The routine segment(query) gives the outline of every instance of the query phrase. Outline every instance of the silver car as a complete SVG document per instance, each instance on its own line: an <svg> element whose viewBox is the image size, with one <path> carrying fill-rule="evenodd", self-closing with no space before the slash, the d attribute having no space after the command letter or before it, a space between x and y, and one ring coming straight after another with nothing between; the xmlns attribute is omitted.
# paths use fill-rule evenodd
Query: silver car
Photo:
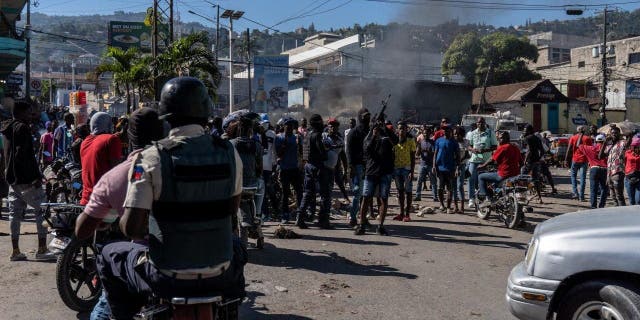
<svg viewBox="0 0 640 320"><path fill-rule="evenodd" d="M531 320L589 320L593 319L622 320L640 320L640 206L627 206L590 210L565 214L542 223L536 228L527 250L524 261L513 268L509 277L506 298L511 313L520 319Z"/></svg>

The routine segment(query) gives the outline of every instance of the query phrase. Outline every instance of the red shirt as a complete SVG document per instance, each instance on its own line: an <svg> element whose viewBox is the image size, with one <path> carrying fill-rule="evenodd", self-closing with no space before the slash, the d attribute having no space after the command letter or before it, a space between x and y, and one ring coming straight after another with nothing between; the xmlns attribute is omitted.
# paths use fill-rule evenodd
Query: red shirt
<svg viewBox="0 0 640 320"><path fill-rule="evenodd" d="M497 170L498 174L502 179L507 178L515 176L520 174L520 164L522 161L521 154L519 148L515 146L510 143L506 143L498 146L491 158L496 162L498 166Z"/></svg>
<svg viewBox="0 0 640 320"><path fill-rule="evenodd" d="M598 155L603 144L597 144L592 146L586 145L581 145L578 149L584 154L588 161L589 166L594 166L601 167L607 169L607 157L603 157L603 159L598 159Z"/></svg>
<svg viewBox="0 0 640 320"><path fill-rule="evenodd" d="M119 162L122 156L122 148L120 139L116 135L110 134L101 134L99 135L89 135L82 142L80 150L80 154L82 169L82 179L83 185L81 205L86 205L89 201L94 186L102 176L113 167L113 164Z"/></svg>
<svg viewBox="0 0 640 320"><path fill-rule="evenodd" d="M626 161L625 168L625 175L628 175L634 173L632 172L640 171L640 155L635 154L632 150L627 150L625 154Z"/></svg>
<svg viewBox="0 0 640 320"><path fill-rule="evenodd" d="M436 131L433 135L433 136L432 140L435 141L439 138L444 136L444 129L440 129Z"/></svg>
<svg viewBox="0 0 640 320"><path fill-rule="evenodd" d="M578 140L581 134L575 134L569 139L568 146L572 147L573 153L572 158L572 162L577 163L584 163L588 162L588 159L580 149L578 145ZM582 137L580 145L586 145L590 146L593 145L593 141L591 137L585 134Z"/></svg>

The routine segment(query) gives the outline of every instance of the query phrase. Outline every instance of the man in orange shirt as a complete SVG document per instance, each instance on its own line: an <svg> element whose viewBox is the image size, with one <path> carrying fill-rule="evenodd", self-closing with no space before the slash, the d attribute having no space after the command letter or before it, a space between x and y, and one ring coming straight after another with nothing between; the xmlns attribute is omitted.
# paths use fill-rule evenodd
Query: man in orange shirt
<svg viewBox="0 0 640 320"><path fill-rule="evenodd" d="M585 201L584 192L585 194L586 180L586 173L588 161L583 151L579 149L580 145L587 145L589 146L593 144L593 140L586 132L586 128L583 126L577 126L577 132L569 139L567 151L565 158L565 166L570 167L572 190L572 199L578 199L581 201ZM580 190L577 189L577 175L580 171Z"/></svg>

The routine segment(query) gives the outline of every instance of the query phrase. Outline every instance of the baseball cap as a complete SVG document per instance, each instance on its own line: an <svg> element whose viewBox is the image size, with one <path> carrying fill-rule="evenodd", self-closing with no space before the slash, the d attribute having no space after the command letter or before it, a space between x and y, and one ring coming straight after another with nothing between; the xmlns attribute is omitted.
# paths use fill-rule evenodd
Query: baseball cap
<svg viewBox="0 0 640 320"><path fill-rule="evenodd" d="M605 140L605 135L603 134L598 134L595 139L596 142L604 142Z"/></svg>

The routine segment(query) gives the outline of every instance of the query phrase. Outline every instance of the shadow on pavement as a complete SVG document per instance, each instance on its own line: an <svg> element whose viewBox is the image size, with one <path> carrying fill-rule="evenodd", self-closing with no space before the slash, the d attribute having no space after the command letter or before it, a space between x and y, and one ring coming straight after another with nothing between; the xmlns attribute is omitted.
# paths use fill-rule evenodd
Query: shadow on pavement
<svg viewBox="0 0 640 320"><path fill-rule="evenodd" d="M468 238L487 238L510 239L512 237L473 232L452 230L426 226L391 225L390 225L387 227L392 237L396 237L412 239L419 239L433 241L455 243L462 243L481 246L485 246L501 248L507 248L526 249L525 243L502 240L492 240L470 239Z"/></svg>
<svg viewBox="0 0 640 320"><path fill-rule="evenodd" d="M90 318L90 312L80 312L82 313L77 313L76 318L79 320L89 320Z"/></svg>
<svg viewBox="0 0 640 320"><path fill-rule="evenodd" d="M259 292L251 291L247 291L247 299L242 303L240 307L239 318L244 319L262 319L285 320L311 320L312 318L307 317L298 315L288 314L276 314L260 313L263 312L268 312L269 310L266 306L257 304L255 302L256 298L260 296L264 296L264 294Z"/></svg>
<svg viewBox="0 0 640 320"><path fill-rule="evenodd" d="M398 244L393 242L379 241L375 241L356 239L350 238L328 237L309 234L303 234L301 240L309 240L330 242L334 242L350 244L359 245L370 245L391 246L397 246ZM349 231L354 229L348 228Z"/></svg>
<svg viewBox="0 0 640 320"><path fill-rule="evenodd" d="M381 276L398 277L410 279L417 279L416 275L398 272L398 270L385 264L376 264L373 260L371 264L362 264L341 256L334 252L323 250L301 250L295 249L279 248L267 243L264 250L259 250L251 251L249 258L249 263L266 266L279 267L290 269L304 269L324 273L341 274L359 276Z"/></svg>

